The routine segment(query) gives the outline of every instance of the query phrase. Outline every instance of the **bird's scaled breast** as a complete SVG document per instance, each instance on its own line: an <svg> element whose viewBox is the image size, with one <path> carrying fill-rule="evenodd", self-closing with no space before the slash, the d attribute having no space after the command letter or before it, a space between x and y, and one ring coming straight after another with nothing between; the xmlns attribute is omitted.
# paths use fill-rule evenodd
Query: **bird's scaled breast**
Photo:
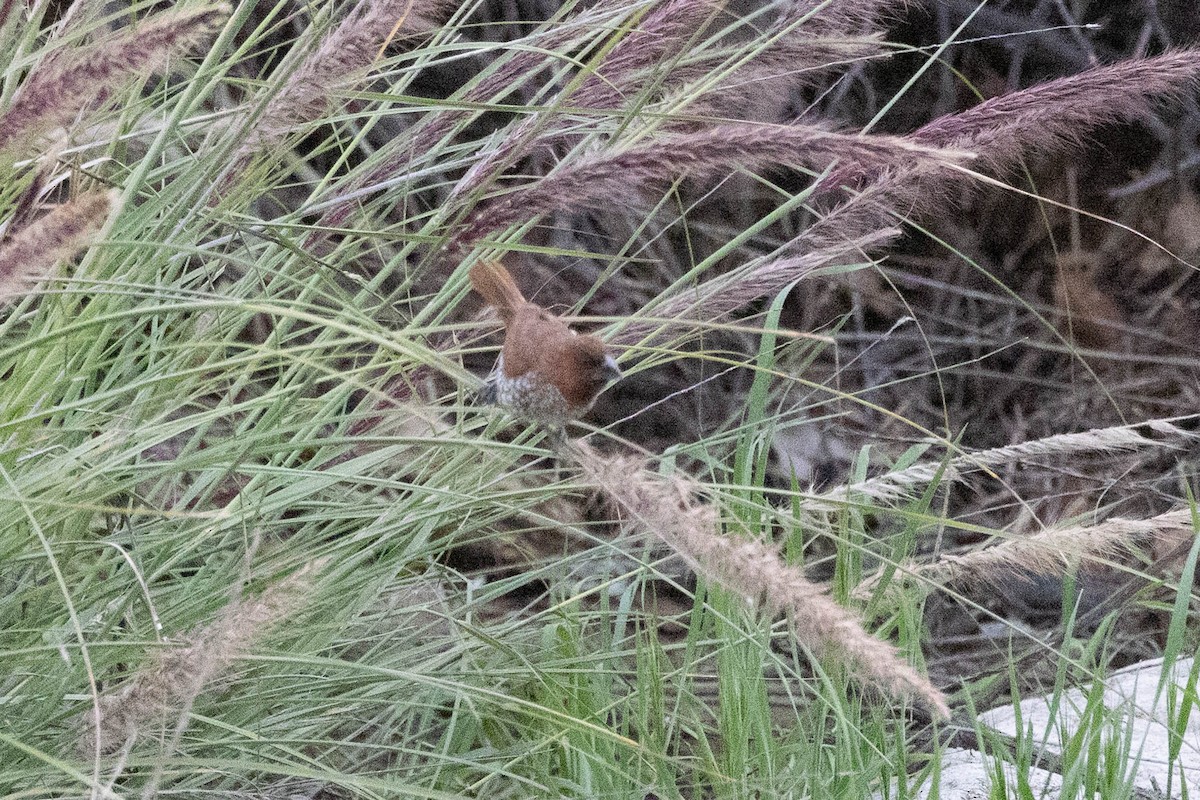
<svg viewBox="0 0 1200 800"><path fill-rule="evenodd" d="M536 373L527 373L513 377L504 375L502 366L498 366L489 379L495 403L509 409L517 415L546 424L563 424L570 417L567 402L559 389Z"/></svg>

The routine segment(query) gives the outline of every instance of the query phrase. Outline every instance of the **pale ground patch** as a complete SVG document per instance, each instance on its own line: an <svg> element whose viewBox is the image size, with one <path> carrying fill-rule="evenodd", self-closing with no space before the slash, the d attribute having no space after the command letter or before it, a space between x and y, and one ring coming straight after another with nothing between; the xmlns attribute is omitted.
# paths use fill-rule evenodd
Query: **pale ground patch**
<svg viewBox="0 0 1200 800"><path fill-rule="evenodd" d="M1179 659L1160 689L1163 666L1161 658L1136 664L1113 673L1105 682L1103 700L1106 710L1102 740L1118 735L1128 737L1131 756L1125 770L1133 774L1135 788L1146 797L1168 797L1200 796L1200 721L1193 712L1182 726L1177 717L1188 707L1184 694L1190 691L1195 702L1195 685L1187 685L1195 659ZM1087 687L1065 691L1056 707L1046 696L1022 700L1019 716L1012 706L1002 706L983 713L979 721L985 726L1010 737L1016 737L1018 716L1025 737L1032 736L1038 750L1058 757L1063 739L1078 731L1087 705ZM939 797L943 800L983 800L990 797L995 759L973 750L948 749L941 765ZM1028 782L1036 797L1055 800L1061 797L1061 776L1035 768L1029 770ZM1184 733L1174 765L1169 756L1172 737L1177 729ZM1016 766L1007 763L1003 767L1011 798L1016 781ZM915 797L924 800L932 795L930 785L922 787Z"/></svg>

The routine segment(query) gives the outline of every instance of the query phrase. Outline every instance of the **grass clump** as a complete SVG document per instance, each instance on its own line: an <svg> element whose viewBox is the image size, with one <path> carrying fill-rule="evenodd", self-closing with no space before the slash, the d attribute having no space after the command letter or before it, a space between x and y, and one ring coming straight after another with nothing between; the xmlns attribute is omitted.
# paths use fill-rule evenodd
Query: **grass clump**
<svg viewBox="0 0 1200 800"><path fill-rule="evenodd" d="M1194 644L1191 484L1197 434L1186 375L1196 364L1170 340L1196 308L1184 224L1127 238L1152 202L1117 207L1164 168L1119 151L1113 159L1145 173L1118 191L1088 144L1128 130L1141 141L1189 116L1200 54L1133 25L1103 65L1051 70L1055 31L998 39L1031 50L1002 71L962 32L981 22L889 1L452 3L378 1L343 9L281 5L0 7L0 265L2 410L0 561L0 790L97 797L224 795L363 797L865 796L896 783L903 797L972 726L969 710ZM495 357L491 326L466 284L472 263L501 256L528 298L617 347L626 375L561 442L472 400ZM1063 765L1070 786L1101 787L1099 748L1128 756L1128 744L1109 734L1076 742ZM1119 295L1112 265L1137 255L1136 292ZM1188 194L1153 199L1186 222ZM1062 25L1086 42L1093 31L1072 19ZM1095 731L1115 719L1093 704Z"/></svg>

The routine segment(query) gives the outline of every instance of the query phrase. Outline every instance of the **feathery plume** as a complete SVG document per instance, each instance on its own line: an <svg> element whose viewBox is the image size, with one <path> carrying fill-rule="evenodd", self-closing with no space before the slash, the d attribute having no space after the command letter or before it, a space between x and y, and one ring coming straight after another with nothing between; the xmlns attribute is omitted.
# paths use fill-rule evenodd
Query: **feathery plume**
<svg viewBox="0 0 1200 800"><path fill-rule="evenodd" d="M803 26L805 33L814 36L856 36L868 34L890 15L896 13L909 4L909 0L795 0L783 3L772 29L783 29L798 24Z"/></svg>
<svg viewBox="0 0 1200 800"><path fill-rule="evenodd" d="M1097 453L1126 452L1151 448L1176 449L1195 445L1200 435L1180 427L1180 422L1194 422L1200 417L1190 415L1184 417L1156 420L1128 425L1094 429L1078 433L1062 434L962 455L945 462L919 463L904 469L806 498L805 510L817 512L833 512L845 508L847 496L885 502L908 497L911 487L926 485L935 479L955 481L974 471L986 470L1017 462L1046 458L1061 459L1066 456L1092 452Z"/></svg>
<svg viewBox="0 0 1200 800"><path fill-rule="evenodd" d="M687 41L687 36L703 29L724 6L724 2L709 0L667 0L650 9L632 29L620 31L622 37L591 74L585 76L569 98L560 97L557 102L578 107L598 110L619 108L632 91L628 85L646 67L658 67ZM538 138L535 133L546 121L534 115L513 126L498 145L488 150L457 183L451 193L451 199L465 196L529 151L531 146L546 152L564 140L560 133Z"/></svg>
<svg viewBox="0 0 1200 800"><path fill-rule="evenodd" d="M726 69L730 54L713 54L697 58L675 70L672 76L678 84L687 84L678 91L674 106L669 97L665 104L684 119L668 123L671 129L687 128L700 124L692 120L717 118L773 121L753 112L754 106L769 102L781 107L786 107L790 88L810 85L840 65L878 56L882 53L880 36L809 39L792 32L768 43L754 53L752 59L730 71L714 83L711 76Z"/></svg>
<svg viewBox="0 0 1200 800"><path fill-rule="evenodd" d="M701 284L696 291L678 295L648 311L657 320L668 320L672 323L716 322L750 303L779 291L792 282L810 275L817 270L849 258L860 257L868 251L882 246L899 236L900 230L893 228L885 228L848 241L827 244L821 248L777 258L747 272L739 270ZM638 321L624 328L612 341L616 344L631 345L641 343L663 330L663 322ZM808 239L803 235L790 250L801 250Z"/></svg>
<svg viewBox="0 0 1200 800"><path fill-rule="evenodd" d="M12 233L0 243L0 303L31 292L34 281L41 277L60 261L72 257L88 243L89 237L101 228L119 201L119 193L114 190L107 192L95 192L84 194L55 208L40 219Z"/></svg>
<svg viewBox="0 0 1200 800"><path fill-rule="evenodd" d="M162 648L118 691L99 697L95 706L84 715L80 752L111 753L151 724L171 713L184 713L204 688L266 636L270 630L296 613L312 592L316 575L325 563L318 559L270 587L257 598L235 602L226 607L213 622L183 636L184 646Z"/></svg>
<svg viewBox="0 0 1200 800"><path fill-rule="evenodd" d="M779 4L773 19L765 26L761 38L767 44L754 53L752 59L688 102L685 113L691 117L720 116L745 117L742 107L748 102L747 88L763 83L771 85L783 80L799 85L813 82L838 64L883 54L883 34L878 29L881 22L907 4L906 0L801 0ZM671 76L674 82L701 82L720 65L703 56L675 69Z"/></svg>
<svg viewBox="0 0 1200 800"><path fill-rule="evenodd" d="M1190 508L1165 513L1146 520L1111 519L1097 525L1054 528L1030 535L1013 538L993 546L962 555L945 555L935 562L923 564L909 562L898 566L896 573L909 579L906 584L918 584L927 592L941 586L968 581L997 585L1021 575L1060 573L1075 564L1101 566L1123 551L1133 552L1149 540L1178 542L1196 536ZM855 597L869 597L876 590L882 574L875 574L866 578L854 591Z"/></svg>
<svg viewBox="0 0 1200 800"><path fill-rule="evenodd" d="M655 534L690 563L700 575L763 606L771 614L788 614L800 641L816 653L834 653L848 660L861 675L894 696L911 696L919 699L941 718L948 719L951 713L943 695L923 676L901 659L893 646L868 634L850 612L836 603L821 587L807 580L800 570L784 563L774 549L760 540L721 536L716 510L694 500L694 487L682 480L667 483L646 471L636 459L603 457L583 444L575 444L573 454L587 479L607 494L626 518L625 522L646 534Z"/></svg>
<svg viewBox="0 0 1200 800"><path fill-rule="evenodd" d="M594 73L585 77L571 98L572 103L586 108L611 109L620 107L634 91L630 84L640 84L645 69L661 70L663 62L675 57L692 38L703 33L724 11L725 0L665 0L646 12L633 28L623 33L621 39L599 65Z"/></svg>
<svg viewBox="0 0 1200 800"><path fill-rule="evenodd" d="M333 105L335 88L363 75L390 42L399 40L412 41L437 30L443 18L453 6L448 0L365 0L338 25L288 78L286 83L268 103L256 125L248 131L248 138L238 150L214 197L219 197L236 178L254 154L280 142L297 129L319 118Z"/></svg>
<svg viewBox="0 0 1200 800"><path fill-rule="evenodd" d="M1049 153L1077 143L1087 130L1102 124L1131 119L1148 114L1155 97L1182 93L1195 84L1200 73L1200 50L1175 50L1156 57L1133 59L1093 69L988 100L964 112L943 116L928 123L911 135L912 140L931 146L968 149L995 167L1007 166L1029 152Z"/></svg>
<svg viewBox="0 0 1200 800"><path fill-rule="evenodd" d="M583 207L615 197L628 198L631 192L681 177L700 178L741 168L756 169L784 164L820 168L836 161L847 161L872 169L898 163L943 163L967 159L967 154L917 146L898 137L837 134L811 126L730 124L713 126L702 131L667 136L617 152L581 158L536 181L519 188L477 212L458 240L466 245L517 222L554 210Z"/></svg>
<svg viewBox="0 0 1200 800"><path fill-rule="evenodd" d="M336 188L340 196L347 198L334 205L323 214L306 243L306 247L312 247L322 231L340 227L352 213L359 196L365 189L379 184L399 172L412 161L414 155L434 150L437 143L478 112L464 111L443 111L417 124L407 137L398 139L390 145L390 151L377 165ZM531 43L530 47L520 51L464 94L463 104L478 105L492 102L497 95L518 91L533 78L546 59L545 53L571 49L581 38L584 31L571 25L551 30Z"/></svg>
<svg viewBox="0 0 1200 800"><path fill-rule="evenodd" d="M1200 50L1175 50L1156 57L1132 59L1055 80L987 100L966 111L937 118L905 137L928 146L969 150L992 169L1002 170L1026 155L1055 153L1081 141L1089 129L1108 123L1128 120L1147 115L1158 96L1183 93L1200 78ZM823 180L814 195L839 195L845 187L863 187L879 181L887 183L893 206L907 206L913 215L930 213L951 184L949 172L927 162L900 169L885 170L856 164L841 165Z"/></svg>
<svg viewBox="0 0 1200 800"><path fill-rule="evenodd" d="M161 12L127 32L119 33L80 51L63 53L45 62L26 79L13 102L0 116L0 150L7 149L54 128L69 123L81 111L104 101L125 81L142 73L163 68L169 56L190 51L222 24L229 12L229 6L221 5Z"/></svg>
<svg viewBox="0 0 1200 800"><path fill-rule="evenodd" d="M740 116L729 109L730 104L747 102L746 84L774 83L785 75L792 81L808 72L814 76L833 61L875 54L880 51L879 40L863 29L896 1L858 1L846 3L789 3L762 35L770 43L755 54L753 60L689 103L685 112L691 116ZM722 18L727 3L710 0L669 0L652 7L622 37L592 73L585 76L569 98L559 98L559 102L578 108L598 110L615 109L627 103L647 80L647 70L652 70L659 88L702 80L716 67L712 58L699 58L664 70L663 64L678 56L688 43L705 34L713 22ZM469 170L456 186L451 197L464 196L530 149L548 151L568 139L561 133L553 133L534 139L533 132L543 122L535 118L521 123ZM687 123L674 123L666 126L675 130L695 127ZM808 35L815 29L826 34L824 40ZM848 7L833 14L830 8Z"/></svg>

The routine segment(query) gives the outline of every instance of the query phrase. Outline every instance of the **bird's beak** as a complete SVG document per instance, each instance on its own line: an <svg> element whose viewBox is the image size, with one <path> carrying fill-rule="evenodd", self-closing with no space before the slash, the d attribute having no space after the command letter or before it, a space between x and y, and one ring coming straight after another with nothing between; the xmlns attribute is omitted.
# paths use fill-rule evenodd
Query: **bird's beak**
<svg viewBox="0 0 1200 800"><path fill-rule="evenodd" d="M606 383L611 383L621 378L622 373L616 362L611 355L606 355L602 369L602 374L605 379Z"/></svg>

